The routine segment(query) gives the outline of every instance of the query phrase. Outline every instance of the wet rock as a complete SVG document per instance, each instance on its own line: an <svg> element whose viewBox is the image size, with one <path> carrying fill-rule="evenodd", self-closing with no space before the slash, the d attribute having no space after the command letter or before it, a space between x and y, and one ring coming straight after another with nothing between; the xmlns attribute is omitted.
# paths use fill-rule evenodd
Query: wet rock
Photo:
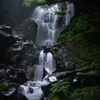
<svg viewBox="0 0 100 100"><path fill-rule="evenodd" d="M7 90L2 92L1 97L0 99L3 100L16 100L14 99L16 94L16 89L13 87L12 87L8 89Z"/></svg>
<svg viewBox="0 0 100 100"><path fill-rule="evenodd" d="M0 52L0 61L1 61L5 60L3 59L4 57L4 55L6 51L11 45L15 43L17 39L15 38L11 35L5 32L0 30L0 49L1 47Z"/></svg>
<svg viewBox="0 0 100 100"><path fill-rule="evenodd" d="M0 63L0 69L4 68L5 67L7 66L3 63Z"/></svg>
<svg viewBox="0 0 100 100"><path fill-rule="evenodd" d="M16 82L17 83L22 84L27 81L26 75L23 69L15 68L10 68L6 70L6 72L9 78L12 82Z"/></svg>
<svg viewBox="0 0 100 100"><path fill-rule="evenodd" d="M9 88L10 87L13 87L17 89L18 91L18 89L20 85L20 84L12 82L13 83L8 83Z"/></svg>
<svg viewBox="0 0 100 100"><path fill-rule="evenodd" d="M64 71L66 67L66 63L68 62L67 58L68 54L68 52L66 48L66 46L65 48L62 44L58 43L54 45L51 49L52 52L54 57L55 57L57 63L58 69L57 71L59 71L59 68L61 72L61 70Z"/></svg>
<svg viewBox="0 0 100 100"><path fill-rule="evenodd" d="M36 54L36 51L38 51L36 46L34 45L32 41L28 41L24 42L20 44L17 43L13 45L13 46L8 49L5 55L5 60L6 64L15 64L15 67L18 68L26 68L30 66L32 66L38 62L38 54Z"/></svg>
<svg viewBox="0 0 100 100"><path fill-rule="evenodd" d="M18 27L14 28L13 32L14 31L15 31L20 34L23 34L24 35L26 39L31 40L34 42L35 42L37 31L37 25L33 20L27 19Z"/></svg>
<svg viewBox="0 0 100 100"><path fill-rule="evenodd" d="M4 79L8 79L8 77L4 69L0 69L0 80Z"/></svg>
<svg viewBox="0 0 100 100"><path fill-rule="evenodd" d="M77 73L77 84L81 86L92 86L99 85L100 83L100 79L99 81L100 77L100 74L94 71L90 71L86 73Z"/></svg>
<svg viewBox="0 0 100 100"><path fill-rule="evenodd" d="M29 87L29 92L32 93L35 91L33 89Z"/></svg>
<svg viewBox="0 0 100 100"><path fill-rule="evenodd" d="M9 26L4 25L0 25L0 30L1 30L9 34L13 33L12 32L12 28Z"/></svg>
<svg viewBox="0 0 100 100"><path fill-rule="evenodd" d="M14 93L16 89L13 87L11 88L10 88L7 90L3 92L1 93L6 96L10 96Z"/></svg>
<svg viewBox="0 0 100 100"><path fill-rule="evenodd" d="M72 81L75 76L76 71L75 73L75 71L67 71L63 72L59 72L51 74L50 76L55 76L58 80L62 80L67 79L68 81Z"/></svg>
<svg viewBox="0 0 100 100"><path fill-rule="evenodd" d="M50 48L46 48L46 50L45 48L43 52L46 53L50 52Z"/></svg>
<svg viewBox="0 0 100 100"><path fill-rule="evenodd" d="M36 81L41 81L43 76L43 67L42 67L38 65L34 65L33 67L28 69L26 73L26 77L29 79Z"/></svg>
<svg viewBox="0 0 100 100"><path fill-rule="evenodd" d="M26 96L25 98L25 95L19 93L17 96L17 100L28 100Z"/></svg>
<svg viewBox="0 0 100 100"><path fill-rule="evenodd" d="M86 66L85 68L84 66L84 68L70 71L56 72L48 76L50 77L55 76L58 80L62 80L66 79L71 82L73 82L73 78L74 80L77 75L76 74L76 73L87 72L88 71Z"/></svg>
<svg viewBox="0 0 100 100"><path fill-rule="evenodd" d="M16 74L18 75L15 75L14 80L16 82L22 84L26 82L27 80L26 76L24 72L25 71L20 71Z"/></svg>
<svg viewBox="0 0 100 100"><path fill-rule="evenodd" d="M79 88L74 91L70 97L70 100L100 100L100 86L97 86L93 87L88 87L80 88L79 90Z"/></svg>
<svg viewBox="0 0 100 100"><path fill-rule="evenodd" d="M85 53L88 53L88 49L89 47L87 43L87 40L83 38L85 37L82 36L82 34L79 34L72 39L65 41L66 42L57 43L51 47L51 50L56 60L58 66L61 70L61 68L65 70L71 70L69 71L82 68L88 66L87 62L86 61L85 59L84 61L84 56L88 54Z"/></svg>

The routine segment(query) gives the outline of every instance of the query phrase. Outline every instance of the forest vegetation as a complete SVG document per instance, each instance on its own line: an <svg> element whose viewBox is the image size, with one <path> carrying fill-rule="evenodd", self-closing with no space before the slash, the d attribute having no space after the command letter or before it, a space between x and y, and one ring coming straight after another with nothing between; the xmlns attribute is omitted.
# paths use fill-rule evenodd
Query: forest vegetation
<svg viewBox="0 0 100 100"><path fill-rule="evenodd" d="M62 81L64 82L57 81L57 83L53 84L52 85L51 92L49 96L50 98L50 100L100 100L100 79L99 81L100 75L100 9L99 0L68 0L69 2L73 2L75 7L75 15L72 19L70 23L70 24L67 25L63 31L58 37L58 41L57 42L61 43L62 46L67 46L67 43L71 43L74 48L73 52L74 51L76 51L76 54L74 58L73 55L69 61L68 66L68 67L73 66L76 64L81 64L77 62L77 59L81 60L79 62L83 61L86 65L89 72L91 72L92 73L79 74L78 76L80 80L80 84L77 84L80 86L75 86L75 85L70 83L70 81L66 80ZM46 4L52 4L56 2L60 2L65 1L67 0L0 0L0 24L4 24L9 25L13 27L20 25L21 22L29 16L33 9L33 4L35 7L38 3L39 5ZM55 14L65 14L65 11L63 10L61 11L56 11ZM7 88L7 82L5 83L0 85L0 87L3 86ZM60 49L55 46L55 51L57 51ZM64 69L67 70L67 68ZM81 68L83 67L82 65Z"/></svg>

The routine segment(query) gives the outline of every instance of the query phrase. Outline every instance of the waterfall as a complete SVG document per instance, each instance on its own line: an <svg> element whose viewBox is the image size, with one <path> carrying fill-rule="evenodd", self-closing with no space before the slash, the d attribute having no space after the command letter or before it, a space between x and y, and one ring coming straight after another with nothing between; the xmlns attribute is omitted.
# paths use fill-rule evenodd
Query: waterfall
<svg viewBox="0 0 100 100"><path fill-rule="evenodd" d="M57 37L60 32L61 34L61 32L68 23L69 25L70 20L74 15L74 7L72 3L64 2L63 3L59 3L55 4L50 7L48 7L45 5L46 7L44 8L40 6L36 7L36 8L33 13L31 17L31 19L35 21L36 22L38 26L36 40L35 44L39 46L44 46L48 47L53 46L51 45L57 41ZM65 9L66 14L64 15L58 15L54 13L57 11L61 11L61 9Z"/></svg>
<svg viewBox="0 0 100 100"><path fill-rule="evenodd" d="M44 46L48 48L52 46L57 40L58 35L60 34L65 27L67 25L68 25L71 19L74 15L74 7L72 3L64 2L60 3L54 4L49 7L46 4L43 8L43 6L37 6L33 12L33 13L30 19L34 20L37 24L38 26L36 40L35 44L39 46ZM41 88L41 86L44 86L50 84L50 82L52 82L56 81L56 78L54 76L50 77L49 78L49 74L52 74L56 69L55 59L54 59L52 54L49 52L45 53L44 50L42 50L40 51L39 60L39 64L34 66L32 69L33 69L33 77L31 81L27 81L25 84L20 86L20 92L28 98L28 100L40 100L43 96L43 92ZM61 9L65 9L66 14L64 15L60 15L54 13L63 10ZM43 77L43 69L45 70L47 74L45 75L47 76ZM31 71L32 73L32 70Z"/></svg>

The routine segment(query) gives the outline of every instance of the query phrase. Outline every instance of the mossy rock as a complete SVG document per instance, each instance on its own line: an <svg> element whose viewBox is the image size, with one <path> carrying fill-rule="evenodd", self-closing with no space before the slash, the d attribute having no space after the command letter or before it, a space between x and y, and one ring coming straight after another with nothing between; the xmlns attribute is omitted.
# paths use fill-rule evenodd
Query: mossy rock
<svg viewBox="0 0 100 100"><path fill-rule="evenodd" d="M25 37L25 39L32 40L34 42L35 42L37 31L37 25L33 20L27 19L25 20L24 20L22 24L20 26L16 27L13 29L13 33L16 33L20 35Z"/></svg>
<svg viewBox="0 0 100 100"><path fill-rule="evenodd" d="M73 93L70 98L70 100L100 100L100 86L95 86L97 87L85 87L81 89L76 89Z"/></svg>
<svg viewBox="0 0 100 100"><path fill-rule="evenodd" d="M78 76L78 83L82 86L92 86L99 85L100 83L100 74L99 74L96 72L89 72L87 73L79 73Z"/></svg>
<svg viewBox="0 0 100 100"><path fill-rule="evenodd" d="M4 83L0 83L0 92L2 92L6 90L7 88L8 90L9 85L8 87L8 82L6 80Z"/></svg>

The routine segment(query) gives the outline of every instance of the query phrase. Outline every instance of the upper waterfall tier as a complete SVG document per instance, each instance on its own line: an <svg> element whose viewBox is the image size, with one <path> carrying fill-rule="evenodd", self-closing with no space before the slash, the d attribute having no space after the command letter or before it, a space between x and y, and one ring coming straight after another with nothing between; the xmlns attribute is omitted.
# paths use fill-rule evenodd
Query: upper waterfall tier
<svg viewBox="0 0 100 100"><path fill-rule="evenodd" d="M36 7L36 9L34 10L32 15L31 18L33 20L37 23L38 27L37 32L36 40L35 44L39 46L43 46L50 47L53 43L57 41L57 37L60 32L61 34L61 32L64 28L70 21L70 20L74 15L74 7L72 3L64 2L62 3L60 3L52 5L49 8L46 4L45 7L41 6ZM66 13L64 14L58 14L55 12L61 12L62 10Z"/></svg>

